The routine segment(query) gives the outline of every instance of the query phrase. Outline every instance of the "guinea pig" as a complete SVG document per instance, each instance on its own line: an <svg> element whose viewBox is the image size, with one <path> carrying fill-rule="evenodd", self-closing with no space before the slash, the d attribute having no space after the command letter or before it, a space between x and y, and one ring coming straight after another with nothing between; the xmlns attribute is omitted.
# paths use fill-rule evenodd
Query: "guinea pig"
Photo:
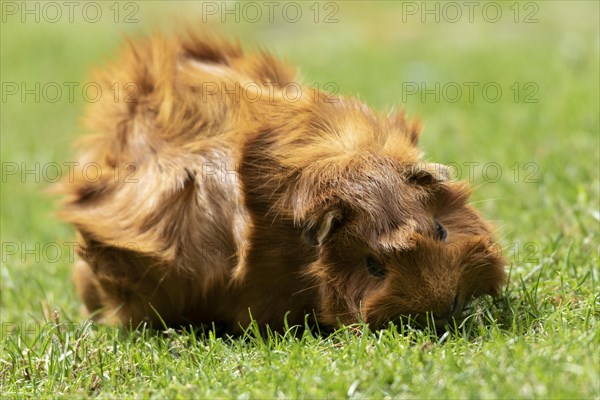
<svg viewBox="0 0 600 400"><path fill-rule="evenodd" d="M252 320L275 329L303 323L311 314L319 324L332 327L364 321L376 329L407 316L424 325L431 318L440 326L459 316L472 297L499 294L505 280L504 261L494 240L493 229L469 203L469 184L452 179L446 165L424 162L418 146L420 123L407 120L403 112L378 114L357 100L299 85L294 70L264 51L247 56L236 42L192 34L170 38L159 35L127 43L117 62L94 75L102 97L88 106L85 122L91 134L81 141L81 155L70 178L60 184L65 201L60 215L76 228L81 245L73 279L87 309L97 321L135 327L141 323L176 325L216 323L232 333L240 332Z"/></svg>

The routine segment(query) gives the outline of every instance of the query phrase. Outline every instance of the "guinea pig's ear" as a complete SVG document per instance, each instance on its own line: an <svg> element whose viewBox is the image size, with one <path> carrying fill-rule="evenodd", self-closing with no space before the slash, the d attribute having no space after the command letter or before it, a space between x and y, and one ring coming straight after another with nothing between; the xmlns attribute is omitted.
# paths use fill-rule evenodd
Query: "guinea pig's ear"
<svg viewBox="0 0 600 400"><path fill-rule="evenodd" d="M321 216L316 218L313 223L306 224L304 230L303 235L306 241L312 246L318 246L322 244L337 230L341 227L343 218L342 213L336 209L325 211Z"/></svg>
<svg viewBox="0 0 600 400"><path fill-rule="evenodd" d="M401 128L403 133L407 136L409 140L412 145L417 146L418 144L422 129L422 125L419 120L414 119L412 120L407 120L405 111L401 109L401 111L390 114L389 118L392 126Z"/></svg>
<svg viewBox="0 0 600 400"><path fill-rule="evenodd" d="M408 181L412 183L424 186L432 185L441 182L445 182L450 180L450 170L448 166L437 163L422 163L418 164L413 164L408 167L407 176Z"/></svg>

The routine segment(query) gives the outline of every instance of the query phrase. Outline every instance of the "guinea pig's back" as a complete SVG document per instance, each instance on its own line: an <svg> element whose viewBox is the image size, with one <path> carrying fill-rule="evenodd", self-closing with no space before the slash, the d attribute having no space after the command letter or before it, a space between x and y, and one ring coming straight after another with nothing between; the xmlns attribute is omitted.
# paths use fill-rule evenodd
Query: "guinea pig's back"
<svg viewBox="0 0 600 400"><path fill-rule="evenodd" d="M174 316L186 314L186 310L206 301L206 295L227 298L228 280L243 250L248 218L243 204L237 167L244 130L252 130L252 113L246 101L220 95L244 75L255 74L256 61L244 59L237 45L191 38L172 40L156 37L128 43L115 63L95 75L95 82L105 95L88 107L85 122L91 134L80 141L81 155L75 163L73 174L59 186L66 198L61 216L75 226L85 247L79 254L89 267L78 283L91 300L87 307L95 308L99 300L104 306L130 304L128 316L140 321L153 311L135 304L135 299L161 298L152 304L160 308L160 304Z"/></svg>

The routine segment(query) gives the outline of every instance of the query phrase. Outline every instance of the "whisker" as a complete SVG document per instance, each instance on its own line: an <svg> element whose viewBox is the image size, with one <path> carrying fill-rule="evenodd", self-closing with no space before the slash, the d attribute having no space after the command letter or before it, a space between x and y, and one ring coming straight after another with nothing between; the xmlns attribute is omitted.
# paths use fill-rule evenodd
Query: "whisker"
<svg viewBox="0 0 600 400"><path fill-rule="evenodd" d="M335 279L333 278L328 281L315 284L316 285L306 287L293 293L293 295L299 294L316 288L318 287L332 283Z"/></svg>
<svg viewBox="0 0 600 400"><path fill-rule="evenodd" d="M490 198L482 199L469 202L472 204L480 204L488 202L492 202L500 200L502 201L509 200L513 200L507 197L497 197L495 198Z"/></svg>

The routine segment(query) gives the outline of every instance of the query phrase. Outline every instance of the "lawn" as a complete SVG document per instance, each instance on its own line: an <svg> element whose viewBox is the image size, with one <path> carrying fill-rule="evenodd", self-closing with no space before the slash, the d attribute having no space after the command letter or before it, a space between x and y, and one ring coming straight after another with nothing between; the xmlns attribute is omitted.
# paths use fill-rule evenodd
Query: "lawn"
<svg viewBox="0 0 600 400"><path fill-rule="evenodd" d="M0 392L3 397L204 398L600 398L600 172L600 77L600 5L592 1L488 2L283 2L242 4L217 2L3 2L1 6L1 137ZM511 278L501 298L477 301L469 318L446 333L391 325L388 329L373 331L362 325L342 328L329 335L291 330L260 336L252 326L242 338L216 336L208 326L204 330L126 331L87 322L69 277L74 255L74 230L55 217L59 201L47 193L54 180L68 173L68 162L76 159L71 143L83 133L78 123L88 97L82 89L90 83L89 72L112 58L125 35L139 36L157 30L176 31L186 24L206 27L231 37L239 37L247 49L265 47L298 67L306 83L360 98L379 111L401 106L425 123L421 144L429 160L453 165L457 178L470 180L476 188L473 201L485 216L497 223Z"/></svg>

